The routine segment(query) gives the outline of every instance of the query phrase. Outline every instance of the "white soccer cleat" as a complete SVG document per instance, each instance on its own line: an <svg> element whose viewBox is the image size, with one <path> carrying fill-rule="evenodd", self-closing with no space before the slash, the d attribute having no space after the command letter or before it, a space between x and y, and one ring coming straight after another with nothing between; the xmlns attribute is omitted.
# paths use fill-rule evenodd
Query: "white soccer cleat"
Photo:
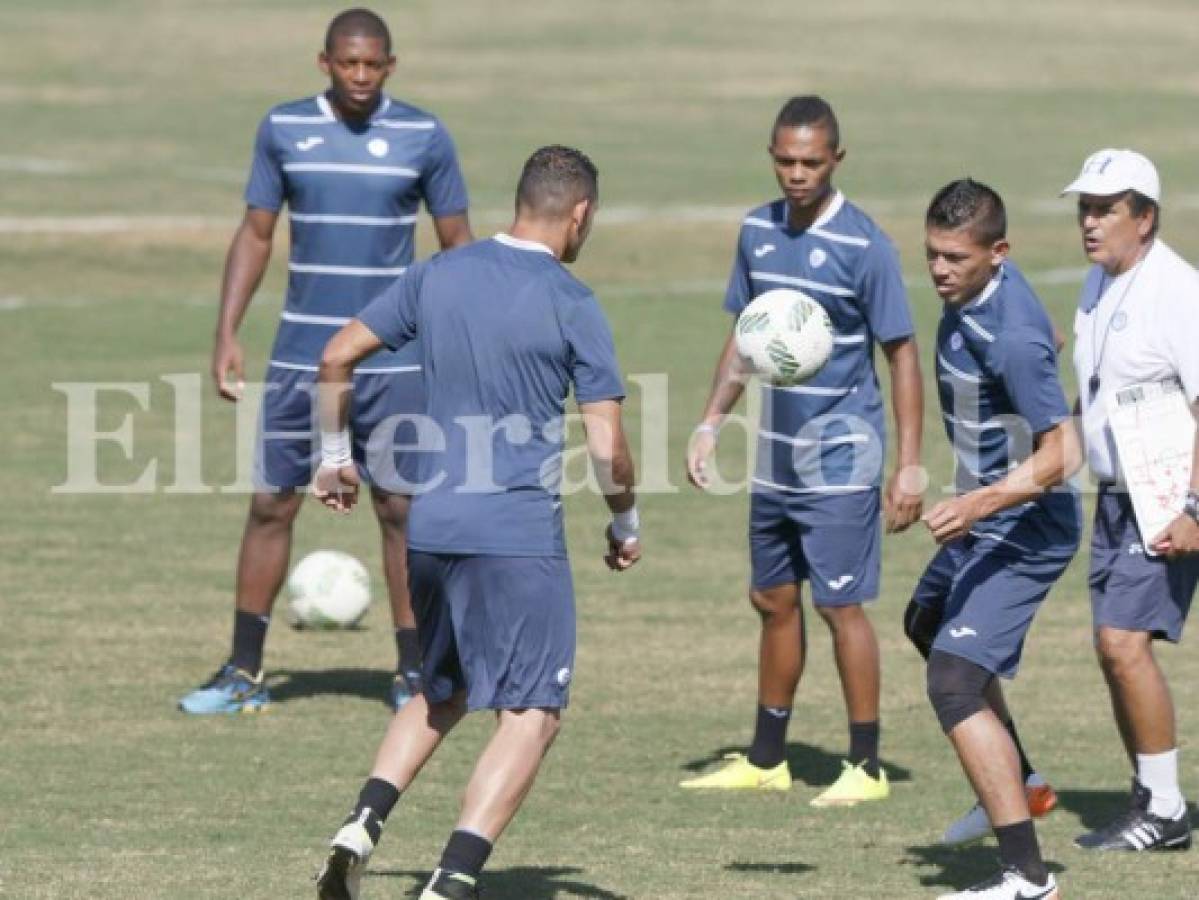
<svg viewBox="0 0 1199 900"><path fill-rule="evenodd" d="M992 832L989 818L981 804L976 803L972 808L948 827L941 839L941 844L952 845L968 843L985 838ZM1057 795L1051 786L1037 773L1032 773L1025 783L1026 795L1031 816L1035 818L1043 818L1057 806Z"/></svg>
<svg viewBox="0 0 1199 900"><path fill-rule="evenodd" d="M1043 885L1036 885L1029 881L1015 868L1006 868L991 879L960 892L941 895L937 900L1060 900L1060 895L1053 875L1049 874L1047 882Z"/></svg>
<svg viewBox="0 0 1199 900"><path fill-rule="evenodd" d="M361 893L361 879L375 845L366 830L359 822L355 821L342 826L331 841L331 849L322 868L316 877L318 900L359 900Z"/></svg>

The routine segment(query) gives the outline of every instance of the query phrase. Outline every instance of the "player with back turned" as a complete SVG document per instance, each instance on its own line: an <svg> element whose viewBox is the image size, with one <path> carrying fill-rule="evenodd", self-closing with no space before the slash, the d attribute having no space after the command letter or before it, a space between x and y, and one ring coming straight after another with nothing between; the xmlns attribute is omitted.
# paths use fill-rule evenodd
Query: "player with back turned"
<svg viewBox="0 0 1199 900"><path fill-rule="evenodd" d="M494 843L520 807L558 730L574 669L575 612L560 493L564 405L572 388L583 417L587 446L614 519L607 532L609 567L622 572L640 558L633 465L621 421L622 384L610 331L593 293L561 265L575 260L588 235L598 196L597 170L582 152L554 145L535 152L524 167L517 190L517 215L510 231L416 265L332 339L321 368L322 462L312 485L315 496L334 509L347 509L356 497L358 477L349 455L346 391L354 365L383 345L397 347L420 337L423 364L429 372L427 422L439 437L440 452L427 454L409 522L409 571L422 648L424 691L394 717L350 817L336 834L318 881L318 896L330 900L357 897L363 868L379 840L384 821L441 741L469 710L492 709L498 724L466 788L458 823L422 896L426 900L467 900L478 896L476 883Z"/></svg>

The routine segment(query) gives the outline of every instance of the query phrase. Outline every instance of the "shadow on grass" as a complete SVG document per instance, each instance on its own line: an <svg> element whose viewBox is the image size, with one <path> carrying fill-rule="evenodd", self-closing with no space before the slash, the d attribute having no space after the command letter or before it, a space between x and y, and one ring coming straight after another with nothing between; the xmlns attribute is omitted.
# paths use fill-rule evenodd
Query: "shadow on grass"
<svg viewBox="0 0 1199 900"><path fill-rule="evenodd" d="M942 886L961 889L980 882L996 874L1000 867L997 848L991 843L977 843L964 846L947 846L939 844L907 847L907 856L900 861L903 865L921 867L937 867L938 871L919 874L919 882L926 887ZM1055 875L1065 871L1065 867L1057 862L1045 861L1049 871Z"/></svg>
<svg viewBox="0 0 1199 900"><path fill-rule="evenodd" d="M285 703L293 700L328 695L350 696L376 701L390 706L389 694L394 672L385 670L361 668L336 668L320 670L274 670L269 677L269 687L272 703Z"/></svg>
<svg viewBox="0 0 1199 900"><path fill-rule="evenodd" d="M764 874L795 875L804 874L815 870L815 866L800 862L779 863L751 862L736 861L724 866L725 871Z"/></svg>
<svg viewBox="0 0 1199 900"><path fill-rule="evenodd" d="M1128 809L1130 795L1128 791L1105 790L1076 790L1066 789L1057 791L1060 808L1076 815L1083 829L1088 831L1100 828L1110 823ZM1190 818L1193 826L1199 827L1199 806L1191 802L1189 806Z"/></svg>
<svg viewBox="0 0 1199 900"><path fill-rule="evenodd" d="M556 900L568 898L588 898L592 900L630 900L624 896L571 877L583 873L583 868L561 866L556 867L516 867L485 871L480 882L481 891L488 900ZM406 879L411 881L402 897L418 897L431 872L418 870L374 869L364 873L367 878L393 878Z"/></svg>
<svg viewBox="0 0 1199 900"><path fill-rule="evenodd" d="M794 742L787 744L786 757L793 778L809 786L826 786L836 780L841 773L843 757L806 743ZM736 752L741 753L745 751L745 747L732 746L716 749L706 756L684 763L682 768L691 772L699 772L713 767L727 755ZM883 764L890 782L906 782L911 780L911 771L884 759Z"/></svg>

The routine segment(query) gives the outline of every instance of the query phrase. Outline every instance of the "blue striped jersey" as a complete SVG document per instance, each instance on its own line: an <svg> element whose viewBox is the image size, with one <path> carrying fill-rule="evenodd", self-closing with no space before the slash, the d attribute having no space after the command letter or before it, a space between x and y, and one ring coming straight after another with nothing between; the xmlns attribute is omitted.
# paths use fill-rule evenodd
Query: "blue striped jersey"
<svg viewBox="0 0 1199 900"><path fill-rule="evenodd" d="M376 111L359 127L338 119L324 94L274 107L259 125L245 198L247 206L277 211L288 205L291 233L288 286L283 313L271 357L273 365L296 369L315 369L328 338L393 281L413 261L415 224L421 200L434 218L464 213L469 202L450 135L436 117L384 95ZM401 354L382 352L365 361L359 372L406 370L416 364L417 350L412 348Z"/></svg>
<svg viewBox="0 0 1199 900"><path fill-rule="evenodd" d="M935 368L944 427L955 452L955 487L960 493L997 482L1032 454L1034 436L1047 432L1069 417L1069 408L1058 377L1058 364L1053 325L1033 290L1014 263L1006 261L978 297L961 305L945 304L937 332ZM1070 488L1061 488L1025 505L1004 510L976 524L975 536L1001 540L1029 552L1075 547L1081 525L1077 497Z"/></svg>
<svg viewBox="0 0 1199 900"><path fill-rule="evenodd" d="M779 388L765 383L753 489L791 493L833 493L867 489L880 485L885 452L883 407L874 366L874 344L910 337L914 331L897 254L889 239L868 216L837 192L824 213L806 229L795 231L788 226L787 202L781 199L755 209L743 221L723 307L737 316L754 297L776 288L796 288L825 307L836 332L832 357L819 373L803 385Z"/></svg>

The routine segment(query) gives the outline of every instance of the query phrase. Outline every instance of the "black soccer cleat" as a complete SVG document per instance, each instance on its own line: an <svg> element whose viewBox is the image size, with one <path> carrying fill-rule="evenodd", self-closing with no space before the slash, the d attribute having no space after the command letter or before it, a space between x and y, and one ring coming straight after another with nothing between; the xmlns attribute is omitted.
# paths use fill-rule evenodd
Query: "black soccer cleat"
<svg viewBox="0 0 1199 900"><path fill-rule="evenodd" d="M1192 842L1189 814L1185 805L1180 816L1174 820L1160 817L1149 811L1151 795L1149 790L1134 777L1129 810L1106 826L1079 836L1074 842L1080 848L1099 851L1125 852L1188 850Z"/></svg>

